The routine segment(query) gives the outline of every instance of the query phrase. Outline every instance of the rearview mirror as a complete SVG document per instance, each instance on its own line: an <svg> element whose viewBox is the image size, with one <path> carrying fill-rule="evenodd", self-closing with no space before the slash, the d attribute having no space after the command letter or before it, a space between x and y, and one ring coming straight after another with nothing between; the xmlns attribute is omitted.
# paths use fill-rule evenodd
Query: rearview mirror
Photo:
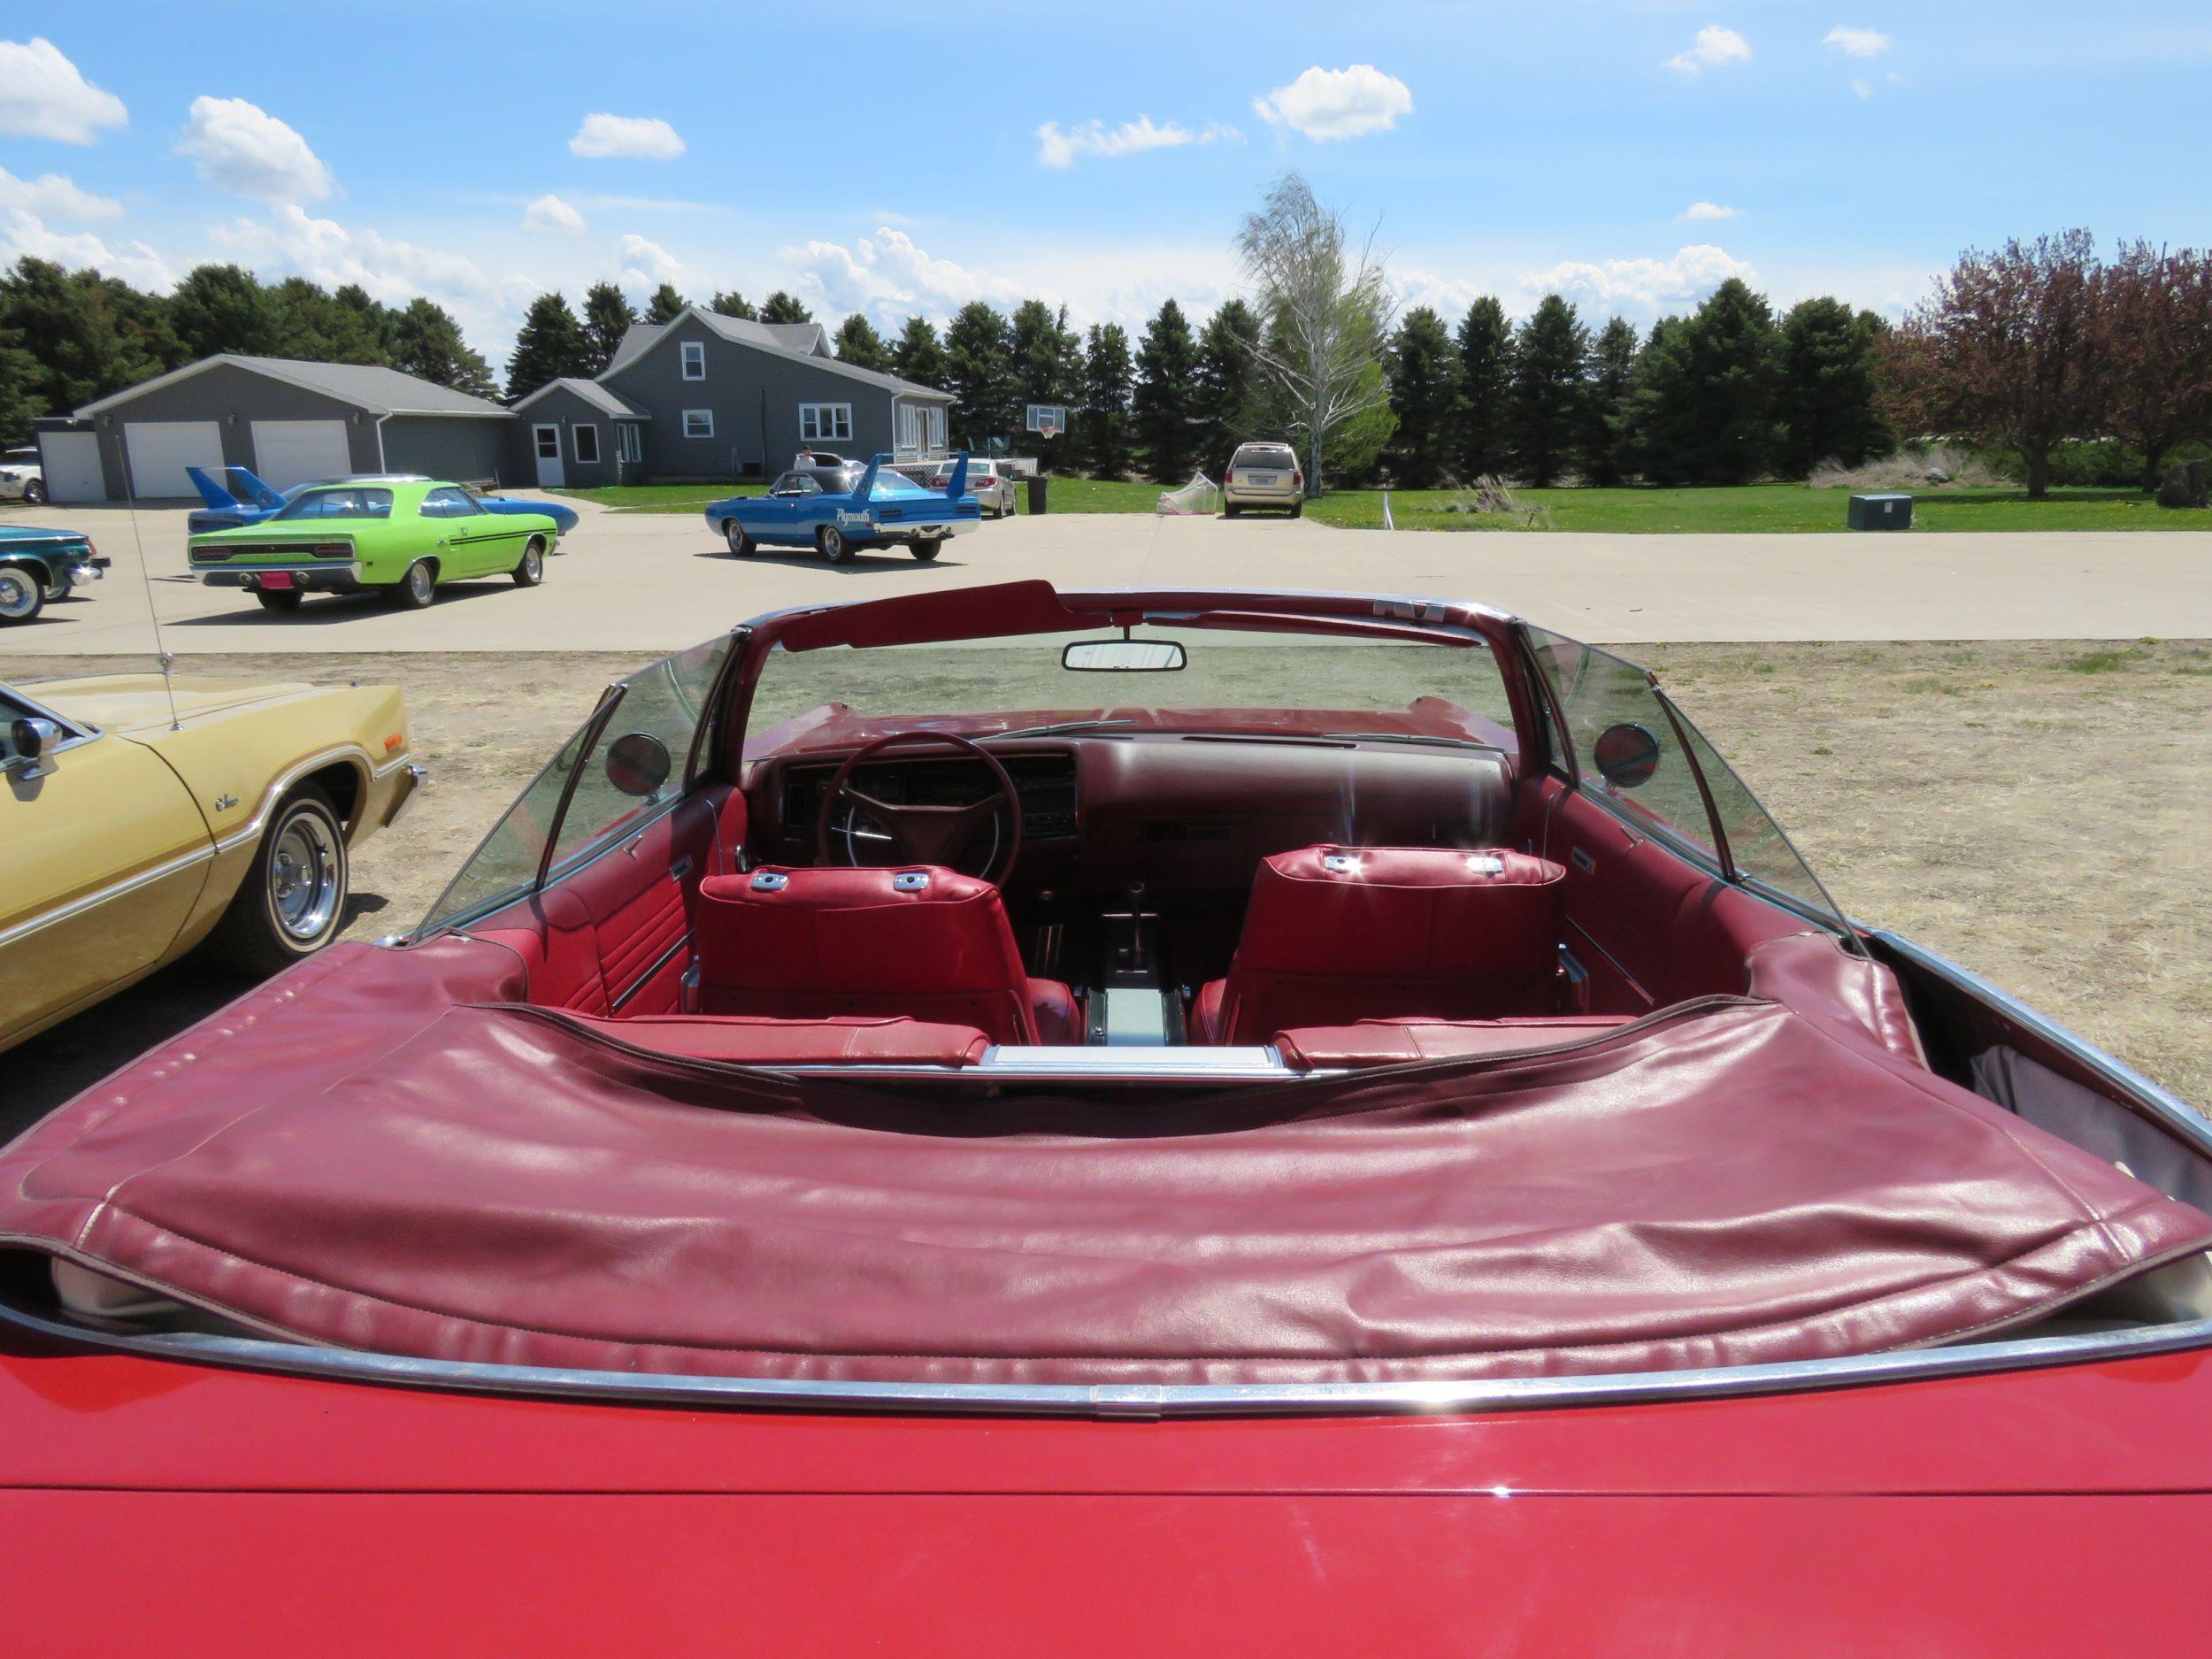
<svg viewBox="0 0 2212 1659"><path fill-rule="evenodd" d="M61 729L51 721L34 717L14 718L8 727L9 747L12 751L2 770L19 778L38 778L52 769L50 752L61 738Z"/></svg>
<svg viewBox="0 0 2212 1659"><path fill-rule="evenodd" d="M645 733L632 733L617 739L608 749L604 764L605 775L617 791L634 797L649 798L657 795L673 769L670 750L658 738Z"/></svg>
<svg viewBox="0 0 2212 1659"><path fill-rule="evenodd" d="M1187 664L1184 645L1175 641L1141 641L1127 639L1102 639L1071 641L1063 648L1063 669L1075 672L1153 672L1182 671Z"/></svg>
<svg viewBox="0 0 2212 1659"><path fill-rule="evenodd" d="M1657 734L1641 724L1625 722L1611 726L1600 733L1592 748L1591 762L1601 777L1609 787L1623 790L1637 788L1654 777L1663 755Z"/></svg>

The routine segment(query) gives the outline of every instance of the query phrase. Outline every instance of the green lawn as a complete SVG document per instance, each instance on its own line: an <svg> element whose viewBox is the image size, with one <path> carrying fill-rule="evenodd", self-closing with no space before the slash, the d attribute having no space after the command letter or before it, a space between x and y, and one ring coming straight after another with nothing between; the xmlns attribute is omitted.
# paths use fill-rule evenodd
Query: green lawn
<svg viewBox="0 0 2212 1659"><path fill-rule="evenodd" d="M706 503L736 495L757 495L764 492L768 480L759 480L738 483L693 485L645 485L557 490L550 493L591 501L618 511L657 513L697 513Z"/></svg>
<svg viewBox="0 0 2212 1659"><path fill-rule="evenodd" d="M1461 498L1450 491L1392 491L1389 503L1396 527L1402 530L1503 530L1525 528L1617 533L1816 532L1845 529L1849 492L1788 483L1716 488L1560 488L1517 490L1514 495L1535 518L1452 512L1447 507ZM2016 488L1915 491L1915 528L1921 531L2159 530L2212 528L2212 516L2158 508L2151 499L2126 488L2057 488L2039 503ZM1308 503L1307 514L1323 522L1349 527L1380 527L1383 495L1378 491L1347 491Z"/></svg>
<svg viewBox="0 0 2212 1659"><path fill-rule="evenodd" d="M1517 517L1448 511L1462 496L1453 491L1391 491L1391 509L1397 529L1458 531L1542 530L1636 533L1816 532L1844 529L1849 492L1790 483L1712 488L1559 488L1517 490L1524 512ZM2032 501L2017 488L1916 491L1916 528L1922 531L2108 530L2212 529L2212 515L2162 509L2132 489L2055 488L2043 502ZM710 501L764 491L764 480L733 485L652 485L561 491L625 512L695 513ZM1162 490L1155 484L1056 476L1049 482L1049 511L1064 513L1150 513ZM1333 492L1306 505L1306 516L1338 527L1381 527L1382 491Z"/></svg>

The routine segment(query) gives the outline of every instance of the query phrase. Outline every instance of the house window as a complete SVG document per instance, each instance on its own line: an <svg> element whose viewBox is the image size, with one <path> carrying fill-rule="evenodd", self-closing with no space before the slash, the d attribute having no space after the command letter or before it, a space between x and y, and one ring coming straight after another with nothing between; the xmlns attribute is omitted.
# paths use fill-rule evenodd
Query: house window
<svg viewBox="0 0 2212 1659"><path fill-rule="evenodd" d="M922 446L923 424L920 407L908 403L898 405L897 446L902 451L918 452Z"/></svg>
<svg viewBox="0 0 2212 1659"><path fill-rule="evenodd" d="M803 403L799 406L800 437L806 443L850 441L852 435L851 405L848 403Z"/></svg>
<svg viewBox="0 0 2212 1659"><path fill-rule="evenodd" d="M597 464L600 459L599 434L596 425L580 423L572 427L571 436L575 460L580 464Z"/></svg>
<svg viewBox="0 0 2212 1659"><path fill-rule="evenodd" d="M687 409L682 411L682 428L684 436L688 439L710 438L714 436L713 411L709 409Z"/></svg>
<svg viewBox="0 0 2212 1659"><path fill-rule="evenodd" d="M680 344L682 379L687 381L702 381L706 378L704 342L684 342Z"/></svg>
<svg viewBox="0 0 2212 1659"><path fill-rule="evenodd" d="M640 463L643 457L641 429L634 423L618 423L618 458L624 463Z"/></svg>
<svg viewBox="0 0 2212 1659"><path fill-rule="evenodd" d="M941 452L947 448L946 422L946 409L941 405L931 405L926 410L929 449L933 452Z"/></svg>

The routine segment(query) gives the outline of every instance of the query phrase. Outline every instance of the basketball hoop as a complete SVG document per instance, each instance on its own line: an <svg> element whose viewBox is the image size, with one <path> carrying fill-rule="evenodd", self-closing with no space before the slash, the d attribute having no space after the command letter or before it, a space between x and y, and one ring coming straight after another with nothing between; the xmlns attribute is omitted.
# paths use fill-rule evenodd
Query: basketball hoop
<svg viewBox="0 0 2212 1659"><path fill-rule="evenodd" d="M1048 442L1058 436L1060 429L1056 424L1048 420L1039 426L1038 432L1041 438Z"/></svg>

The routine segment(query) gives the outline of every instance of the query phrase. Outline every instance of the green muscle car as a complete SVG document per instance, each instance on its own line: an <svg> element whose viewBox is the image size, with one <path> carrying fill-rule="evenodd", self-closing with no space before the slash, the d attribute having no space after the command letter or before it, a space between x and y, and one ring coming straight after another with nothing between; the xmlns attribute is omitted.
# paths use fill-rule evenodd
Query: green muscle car
<svg viewBox="0 0 2212 1659"><path fill-rule="evenodd" d="M557 541L558 526L548 513L489 511L468 490L455 483L418 479L349 480L308 489L259 522L189 537L189 569L207 586L244 588L268 611L293 611L309 592L380 591L409 610L428 606L439 584L476 578L507 575L522 587L536 586Z"/></svg>

